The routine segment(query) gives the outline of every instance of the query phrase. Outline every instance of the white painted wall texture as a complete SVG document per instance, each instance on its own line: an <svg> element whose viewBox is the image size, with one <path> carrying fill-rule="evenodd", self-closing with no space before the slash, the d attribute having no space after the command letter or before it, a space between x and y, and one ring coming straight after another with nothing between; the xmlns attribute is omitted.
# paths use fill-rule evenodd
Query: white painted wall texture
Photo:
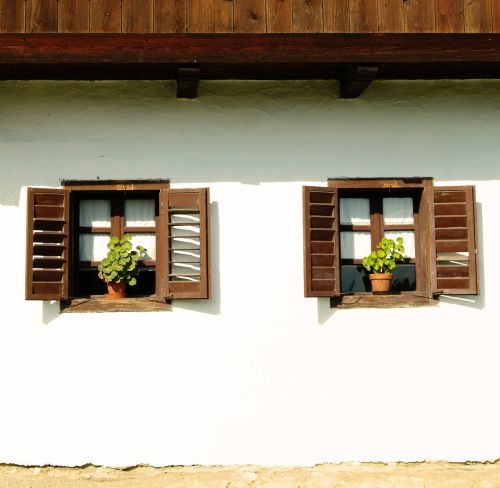
<svg viewBox="0 0 500 488"><path fill-rule="evenodd" d="M496 81L440 82L375 82L358 101L338 100L334 82L202 82L198 101L176 101L173 85L157 82L0 82L0 255L3 259L0 286L0 462L70 465L88 463L115 465L233 464L238 463L305 465L329 461L484 460L500 457L500 293L498 261L500 173L500 83ZM176 301L172 312L133 314L58 314L58 303L24 302L25 194L26 186L58 186L60 178L170 178L173 187L210 186L212 202L213 298L209 301ZM462 299L443 298L438 308L330 310L328 300L303 298L301 186L305 184L324 185L328 176L411 176L433 176L439 184L469 183L477 186L482 296Z"/></svg>

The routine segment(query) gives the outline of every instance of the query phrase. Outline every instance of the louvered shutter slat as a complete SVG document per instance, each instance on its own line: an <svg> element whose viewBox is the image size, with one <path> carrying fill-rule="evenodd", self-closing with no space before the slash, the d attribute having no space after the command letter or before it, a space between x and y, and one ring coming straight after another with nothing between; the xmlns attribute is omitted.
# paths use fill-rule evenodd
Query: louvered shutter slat
<svg viewBox="0 0 500 488"><path fill-rule="evenodd" d="M167 189L167 241L168 255L166 264L168 289L167 294L173 298L210 298L210 282L209 211L209 191L207 187L200 189Z"/></svg>
<svg viewBox="0 0 500 488"><path fill-rule="evenodd" d="M68 243L69 221L69 191L60 189L28 188L27 246L26 287L26 299L33 300L59 300L68 298Z"/></svg>
<svg viewBox="0 0 500 488"><path fill-rule="evenodd" d="M433 294L478 295L477 257L475 203L475 190L473 186L455 187L434 187L433 192L431 219L431 229L433 237L431 246L432 268L432 288Z"/></svg>
<svg viewBox="0 0 500 488"><path fill-rule="evenodd" d="M327 297L340 295L339 245L338 222L338 195L335 189L323 187L303 187L304 234L304 292L306 297Z"/></svg>

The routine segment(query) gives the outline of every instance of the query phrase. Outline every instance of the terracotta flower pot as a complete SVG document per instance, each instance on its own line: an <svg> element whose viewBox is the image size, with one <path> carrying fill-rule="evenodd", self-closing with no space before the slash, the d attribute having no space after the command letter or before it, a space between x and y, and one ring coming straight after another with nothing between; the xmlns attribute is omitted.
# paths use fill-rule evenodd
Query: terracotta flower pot
<svg viewBox="0 0 500 488"><path fill-rule="evenodd" d="M393 275L390 273L380 273L376 274L368 274L371 281L372 292L389 292L391 288L391 284Z"/></svg>
<svg viewBox="0 0 500 488"><path fill-rule="evenodd" d="M127 296L125 291L126 283L127 282L123 281L119 283L112 282L108 282L107 285L108 292L104 297L104 298L109 299L119 299L124 298Z"/></svg>

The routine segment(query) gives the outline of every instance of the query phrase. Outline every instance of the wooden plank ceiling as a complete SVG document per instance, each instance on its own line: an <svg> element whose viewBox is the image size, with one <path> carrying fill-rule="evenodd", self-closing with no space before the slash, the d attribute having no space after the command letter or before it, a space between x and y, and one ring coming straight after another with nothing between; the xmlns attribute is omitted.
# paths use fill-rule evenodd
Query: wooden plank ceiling
<svg viewBox="0 0 500 488"><path fill-rule="evenodd" d="M0 33L261 33L434 33L489 33L500 32L500 0L0 0Z"/></svg>

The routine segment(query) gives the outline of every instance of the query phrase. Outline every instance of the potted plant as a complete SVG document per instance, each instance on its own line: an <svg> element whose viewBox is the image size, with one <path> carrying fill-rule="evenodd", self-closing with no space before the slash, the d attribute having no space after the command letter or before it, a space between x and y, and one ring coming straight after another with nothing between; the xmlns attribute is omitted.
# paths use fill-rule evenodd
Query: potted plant
<svg viewBox="0 0 500 488"><path fill-rule="evenodd" d="M136 285L139 272L139 268L138 263L139 259L144 258L147 250L143 247L138 245L135 250L132 249L131 236L127 234L120 239L116 236L112 236L107 246L109 250L106 258L102 260L98 267L99 272L98 277L107 283L108 293L105 297L109 299L122 298L126 297L125 287L128 283L131 286Z"/></svg>
<svg viewBox="0 0 500 488"><path fill-rule="evenodd" d="M369 255L364 257L362 261L363 266L370 272L369 276L372 288L372 292L386 292L390 291L393 274L392 274L398 262L404 261L404 254L405 250L403 244L403 238L399 237L395 241L385 237L377 244L376 250L371 252Z"/></svg>

